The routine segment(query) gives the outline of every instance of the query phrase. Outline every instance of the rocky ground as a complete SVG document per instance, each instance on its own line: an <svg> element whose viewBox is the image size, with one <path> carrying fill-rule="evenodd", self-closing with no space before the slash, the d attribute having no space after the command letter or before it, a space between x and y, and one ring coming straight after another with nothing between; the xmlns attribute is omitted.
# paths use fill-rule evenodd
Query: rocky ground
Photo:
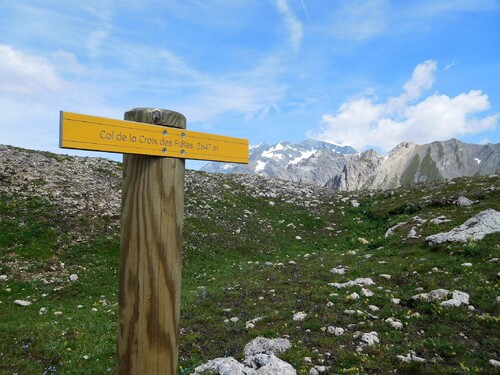
<svg viewBox="0 0 500 375"><path fill-rule="evenodd" d="M499 339L500 177L494 176L449 180L392 190L340 193L324 188L246 175L218 175L186 171L182 321L179 373L262 374L450 373L498 373ZM4 343L0 345L0 372L101 373L114 369L114 340L116 329L117 234L119 230L121 175L121 165L105 159L70 157L0 146L0 286L0 302L4 308L0 325ZM47 223L46 232L35 225Z"/></svg>

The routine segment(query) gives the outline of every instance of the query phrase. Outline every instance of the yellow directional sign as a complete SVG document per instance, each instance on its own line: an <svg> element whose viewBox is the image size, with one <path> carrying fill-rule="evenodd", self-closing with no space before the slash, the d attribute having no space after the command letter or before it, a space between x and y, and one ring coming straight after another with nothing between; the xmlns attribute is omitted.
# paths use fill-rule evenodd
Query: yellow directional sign
<svg viewBox="0 0 500 375"><path fill-rule="evenodd" d="M248 163L248 150L249 142L245 139L216 135L175 128L137 122L104 118L61 111L60 122L60 147L65 148L99 151L157 156L238 163Z"/></svg>

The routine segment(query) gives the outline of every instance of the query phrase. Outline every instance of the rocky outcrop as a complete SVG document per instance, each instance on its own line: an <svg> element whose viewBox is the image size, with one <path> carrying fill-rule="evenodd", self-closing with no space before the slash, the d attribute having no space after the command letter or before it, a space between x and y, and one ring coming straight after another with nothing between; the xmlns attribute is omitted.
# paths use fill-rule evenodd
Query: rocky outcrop
<svg viewBox="0 0 500 375"><path fill-rule="evenodd" d="M269 339L262 337L258 337L245 346L244 352L245 356L243 363L241 363L232 357L222 358L217 358L197 367L193 374L209 374L232 375L296 375L296 371L291 365L277 357L275 353L284 352L292 346L287 339Z"/></svg>
<svg viewBox="0 0 500 375"><path fill-rule="evenodd" d="M442 232L426 237L426 241L431 245L441 244L447 242L458 242L477 241L482 239L489 234L500 232L500 212L493 209L488 209L481 212L468 220L463 224L455 228L448 232Z"/></svg>

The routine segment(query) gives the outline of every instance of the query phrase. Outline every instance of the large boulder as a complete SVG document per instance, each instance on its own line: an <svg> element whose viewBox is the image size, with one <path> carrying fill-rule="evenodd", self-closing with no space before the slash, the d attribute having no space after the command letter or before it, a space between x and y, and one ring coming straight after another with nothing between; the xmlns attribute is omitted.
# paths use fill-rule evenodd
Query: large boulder
<svg viewBox="0 0 500 375"><path fill-rule="evenodd" d="M244 352L245 360L241 363L232 357L224 358L217 358L197 367L193 374L209 374L232 375L296 375L296 370L288 363L276 357L275 353L283 352L291 347L289 340L280 338L276 339L269 339L262 337L257 337L245 346Z"/></svg>
<svg viewBox="0 0 500 375"><path fill-rule="evenodd" d="M488 209L481 212L477 215L471 218L461 225L452 229L451 231L439 233L426 237L426 241L431 245L439 244L447 242L458 242L477 241L482 239L489 234L500 232L500 212L493 209Z"/></svg>

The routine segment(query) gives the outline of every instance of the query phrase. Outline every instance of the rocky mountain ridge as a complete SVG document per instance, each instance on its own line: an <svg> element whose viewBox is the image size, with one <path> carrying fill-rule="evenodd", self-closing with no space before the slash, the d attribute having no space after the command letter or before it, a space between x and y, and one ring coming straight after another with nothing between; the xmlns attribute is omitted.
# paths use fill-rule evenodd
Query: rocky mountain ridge
<svg viewBox="0 0 500 375"><path fill-rule="evenodd" d="M353 191L364 189L382 189L395 188L415 183L468 176L493 174L500 172L500 144L489 144L483 145L467 144L455 139L421 145L411 142L404 142L398 145L385 156L379 154L372 149L358 153L350 147L341 148L331 144L315 141L305 141L296 145L286 142L280 142L271 146L264 144L250 150L250 161L248 165L209 163L202 170L209 172L253 174L328 187L336 190Z"/></svg>

